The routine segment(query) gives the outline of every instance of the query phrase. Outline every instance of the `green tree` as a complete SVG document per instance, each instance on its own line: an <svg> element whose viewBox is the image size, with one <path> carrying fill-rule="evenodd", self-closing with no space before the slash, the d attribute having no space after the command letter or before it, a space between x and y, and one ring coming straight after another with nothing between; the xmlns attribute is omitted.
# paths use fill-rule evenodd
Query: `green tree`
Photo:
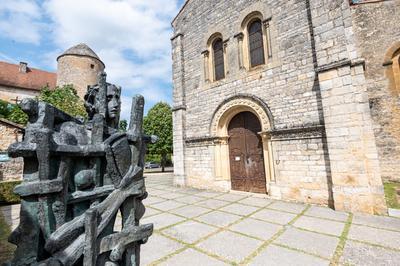
<svg viewBox="0 0 400 266"><path fill-rule="evenodd" d="M22 110L18 105L14 105L14 103L11 108L10 114L7 117L7 119L15 123L23 125L26 125L28 121L28 115L22 111Z"/></svg>
<svg viewBox="0 0 400 266"><path fill-rule="evenodd" d="M28 120L28 116L24 113L18 105L14 104L1 100L0 101L0 118L4 118L10 121L19 124L24 125L26 124Z"/></svg>
<svg viewBox="0 0 400 266"><path fill-rule="evenodd" d="M7 118L9 115L11 111L11 104L8 102L1 100L0 101L0 118Z"/></svg>
<svg viewBox="0 0 400 266"><path fill-rule="evenodd" d="M83 100L79 98L76 91L72 85L65 85L61 87L57 87L53 90L45 86L41 91L38 100L46 102L61 110L70 115L75 117L79 116L87 119L87 114L85 109Z"/></svg>
<svg viewBox="0 0 400 266"><path fill-rule="evenodd" d="M157 154L161 156L161 161L162 171L165 172L165 165L168 154L172 153L173 149L173 143L172 120L172 109L169 104L163 102L159 102L150 109L148 113L144 118L143 129L144 127L144 133L148 135L155 135L159 137L158 141L154 144L148 144L148 152L153 155Z"/></svg>
<svg viewBox="0 0 400 266"><path fill-rule="evenodd" d="M121 120L119 123L119 130L123 132L126 132L127 130L127 124L128 126L127 120Z"/></svg>

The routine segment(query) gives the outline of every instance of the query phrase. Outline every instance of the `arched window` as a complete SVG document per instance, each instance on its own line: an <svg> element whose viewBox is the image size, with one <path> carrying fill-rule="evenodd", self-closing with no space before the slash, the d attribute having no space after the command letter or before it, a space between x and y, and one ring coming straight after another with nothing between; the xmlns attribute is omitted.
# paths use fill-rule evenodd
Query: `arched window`
<svg viewBox="0 0 400 266"><path fill-rule="evenodd" d="M257 19L249 24L248 29L249 47L250 59L250 63L251 67L253 67L264 64L265 63L264 50L263 38L262 25L261 20Z"/></svg>
<svg viewBox="0 0 400 266"><path fill-rule="evenodd" d="M213 51L214 70L214 74L215 80L219 80L224 78L225 76L224 58L223 43L222 39L219 38L214 41L212 45Z"/></svg>

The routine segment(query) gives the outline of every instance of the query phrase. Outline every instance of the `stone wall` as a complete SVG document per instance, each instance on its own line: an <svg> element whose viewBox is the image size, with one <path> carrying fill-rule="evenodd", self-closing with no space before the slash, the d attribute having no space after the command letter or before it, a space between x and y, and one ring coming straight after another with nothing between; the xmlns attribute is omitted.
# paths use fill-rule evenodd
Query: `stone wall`
<svg viewBox="0 0 400 266"><path fill-rule="evenodd" d="M10 159L10 161L4 162L0 162L0 182L5 181L7 181L22 180L23 168L23 159L21 158L18 158L14 159Z"/></svg>
<svg viewBox="0 0 400 266"><path fill-rule="evenodd" d="M11 122L5 122L2 120L0 120L0 154L6 153L9 146L13 143L22 140L21 127L17 127L13 126ZM22 158L18 158L16 159L10 159L10 161L4 162L0 162L0 181L6 181L19 180L22 178L23 162Z"/></svg>
<svg viewBox="0 0 400 266"><path fill-rule="evenodd" d="M393 78L392 65L383 66L386 54L391 48L400 49L400 44L394 45L400 41L400 1L384 1L382 2L356 5L351 8L357 49L360 53L361 57L365 59L366 65L365 74L371 112L374 123L374 129L382 173L382 177L386 180L393 180L400 181L399 164L400 166L400 100L399 95L400 91L396 87Z"/></svg>
<svg viewBox="0 0 400 266"><path fill-rule="evenodd" d="M91 57L70 55L66 55L58 58L57 79L57 86L61 86L65 85L72 84L77 91L79 96L83 99L84 95L86 94L88 85L93 85L97 84L98 78L98 74L104 70L104 67L100 61L96 59Z"/></svg>
<svg viewBox="0 0 400 266"><path fill-rule="evenodd" d="M320 128L318 131L312 132L311 136L306 136L302 137L295 133L285 134L274 137L272 143L273 151L274 167L276 182L271 182L271 188L270 195L275 198L280 199L288 199L315 204L328 205L332 205L332 197L331 193L332 187L330 176L329 162L327 159L326 145L322 137L323 128ZM318 135L322 138L317 138Z"/></svg>
<svg viewBox="0 0 400 266"><path fill-rule="evenodd" d="M224 101L242 95L259 99L267 106L271 128L263 133L271 137L272 161L270 166L273 171L269 185L269 194L276 198L288 199L314 203L329 204L340 210L385 213L386 209L377 150L373 130L362 58L355 41L351 8L347 0L300 1L266 0L255 1L245 0L189 0L184 9L173 22L175 33L172 43L174 66L173 76L174 80L175 131L174 143L178 148L173 155L184 164L179 167L179 184L193 186L226 189L230 188L229 180L218 180L214 163L215 147L208 139L225 137L215 135L212 128L215 113ZM256 13L261 16L269 33L272 55L264 65L249 69L241 61L240 52L244 53L239 36L244 29L242 23L247 16ZM225 44L225 57L226 77L219 81L208 81L207 62L209 54L207 42L215 33L222 37ZM288 131L291 137L283 137Z"/></svg>
<svg viewBox="0 0 400 266"><path fill-rule="evenodd" d="M0 152L5 152L12 143L19 141L23 140L22 139L21 127L17 127L10 125L12 124L11 122L7 123L2 120L0 120Z"/></svg>

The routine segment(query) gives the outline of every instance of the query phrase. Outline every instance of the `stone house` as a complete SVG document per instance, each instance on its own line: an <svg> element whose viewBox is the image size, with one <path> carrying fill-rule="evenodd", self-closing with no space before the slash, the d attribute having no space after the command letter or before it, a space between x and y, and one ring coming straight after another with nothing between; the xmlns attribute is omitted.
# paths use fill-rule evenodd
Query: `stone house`
<svg viewBox="0 0 400 266"><path fill-rule="evenodd" d="M96 84L98 74L105 69L105 65L91 48L85 44L81 43L68 49L57 58L57 72L55 73L29 67L27 63L22 62L18 65L0 61L0 99L10 102L16 102L24 98L31 98L39 95L41 89L46 86L52 89L56 86L60 86L72 84L77 91L78 95L83 99L88 86Z"/></svg>
<svg viewBox="0 0 400 266"><path fill-rule="evenodd" d="M40 89L46 86L53 88L55 87L57 75L55 73L29 67L27 63L22 62L18 65L5 62L0 62L0 99L6 101L15 103L24 98L31 98L36 96L40 93Z"/></svg>
<svg viewBox="0 0 400 266"><path fill-rule="evenodd" d="M382 214L387 212L382 180L400 180L399 172L396 168L400 163L400 104L399 100L400 84L400 1L296 0L188 0L172 23L174 34L172 38L174 118L174 180L176 185L225 190L238 190L266 194L273 198L327 205L339 210Z"/></svg>

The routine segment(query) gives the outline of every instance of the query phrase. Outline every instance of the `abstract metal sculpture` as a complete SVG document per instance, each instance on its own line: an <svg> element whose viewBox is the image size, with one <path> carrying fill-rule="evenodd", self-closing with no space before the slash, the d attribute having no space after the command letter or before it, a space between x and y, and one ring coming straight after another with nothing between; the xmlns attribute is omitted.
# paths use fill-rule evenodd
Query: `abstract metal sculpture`
<svg viewBox="0 0 400 266"><path fill-rule="evenodd" d="M144 100L142 96L133 97L130 125L126 133L119 132L118 128L121 102L120 101L121 88L106 82L106 74L102 72L97 85L89 87L85 99L85 105L90 119L86 123L63 112L46 103L27 98L20 104L24 112L28 114L29 120L23 141L10 145L9 150L10 157L24 157L23 183L14 190L21 198L20 224L9 237L9 241L18 246L10 265L140 265L140 245L146 242L153 230L153 224L140 225L139 221L144 214L145 208L141 201L147 197L143 175L144 157L147 143L153 139L142 134ZM119 211L122 217L122 229L118 232L114 232L114 224Z"/></svg>

